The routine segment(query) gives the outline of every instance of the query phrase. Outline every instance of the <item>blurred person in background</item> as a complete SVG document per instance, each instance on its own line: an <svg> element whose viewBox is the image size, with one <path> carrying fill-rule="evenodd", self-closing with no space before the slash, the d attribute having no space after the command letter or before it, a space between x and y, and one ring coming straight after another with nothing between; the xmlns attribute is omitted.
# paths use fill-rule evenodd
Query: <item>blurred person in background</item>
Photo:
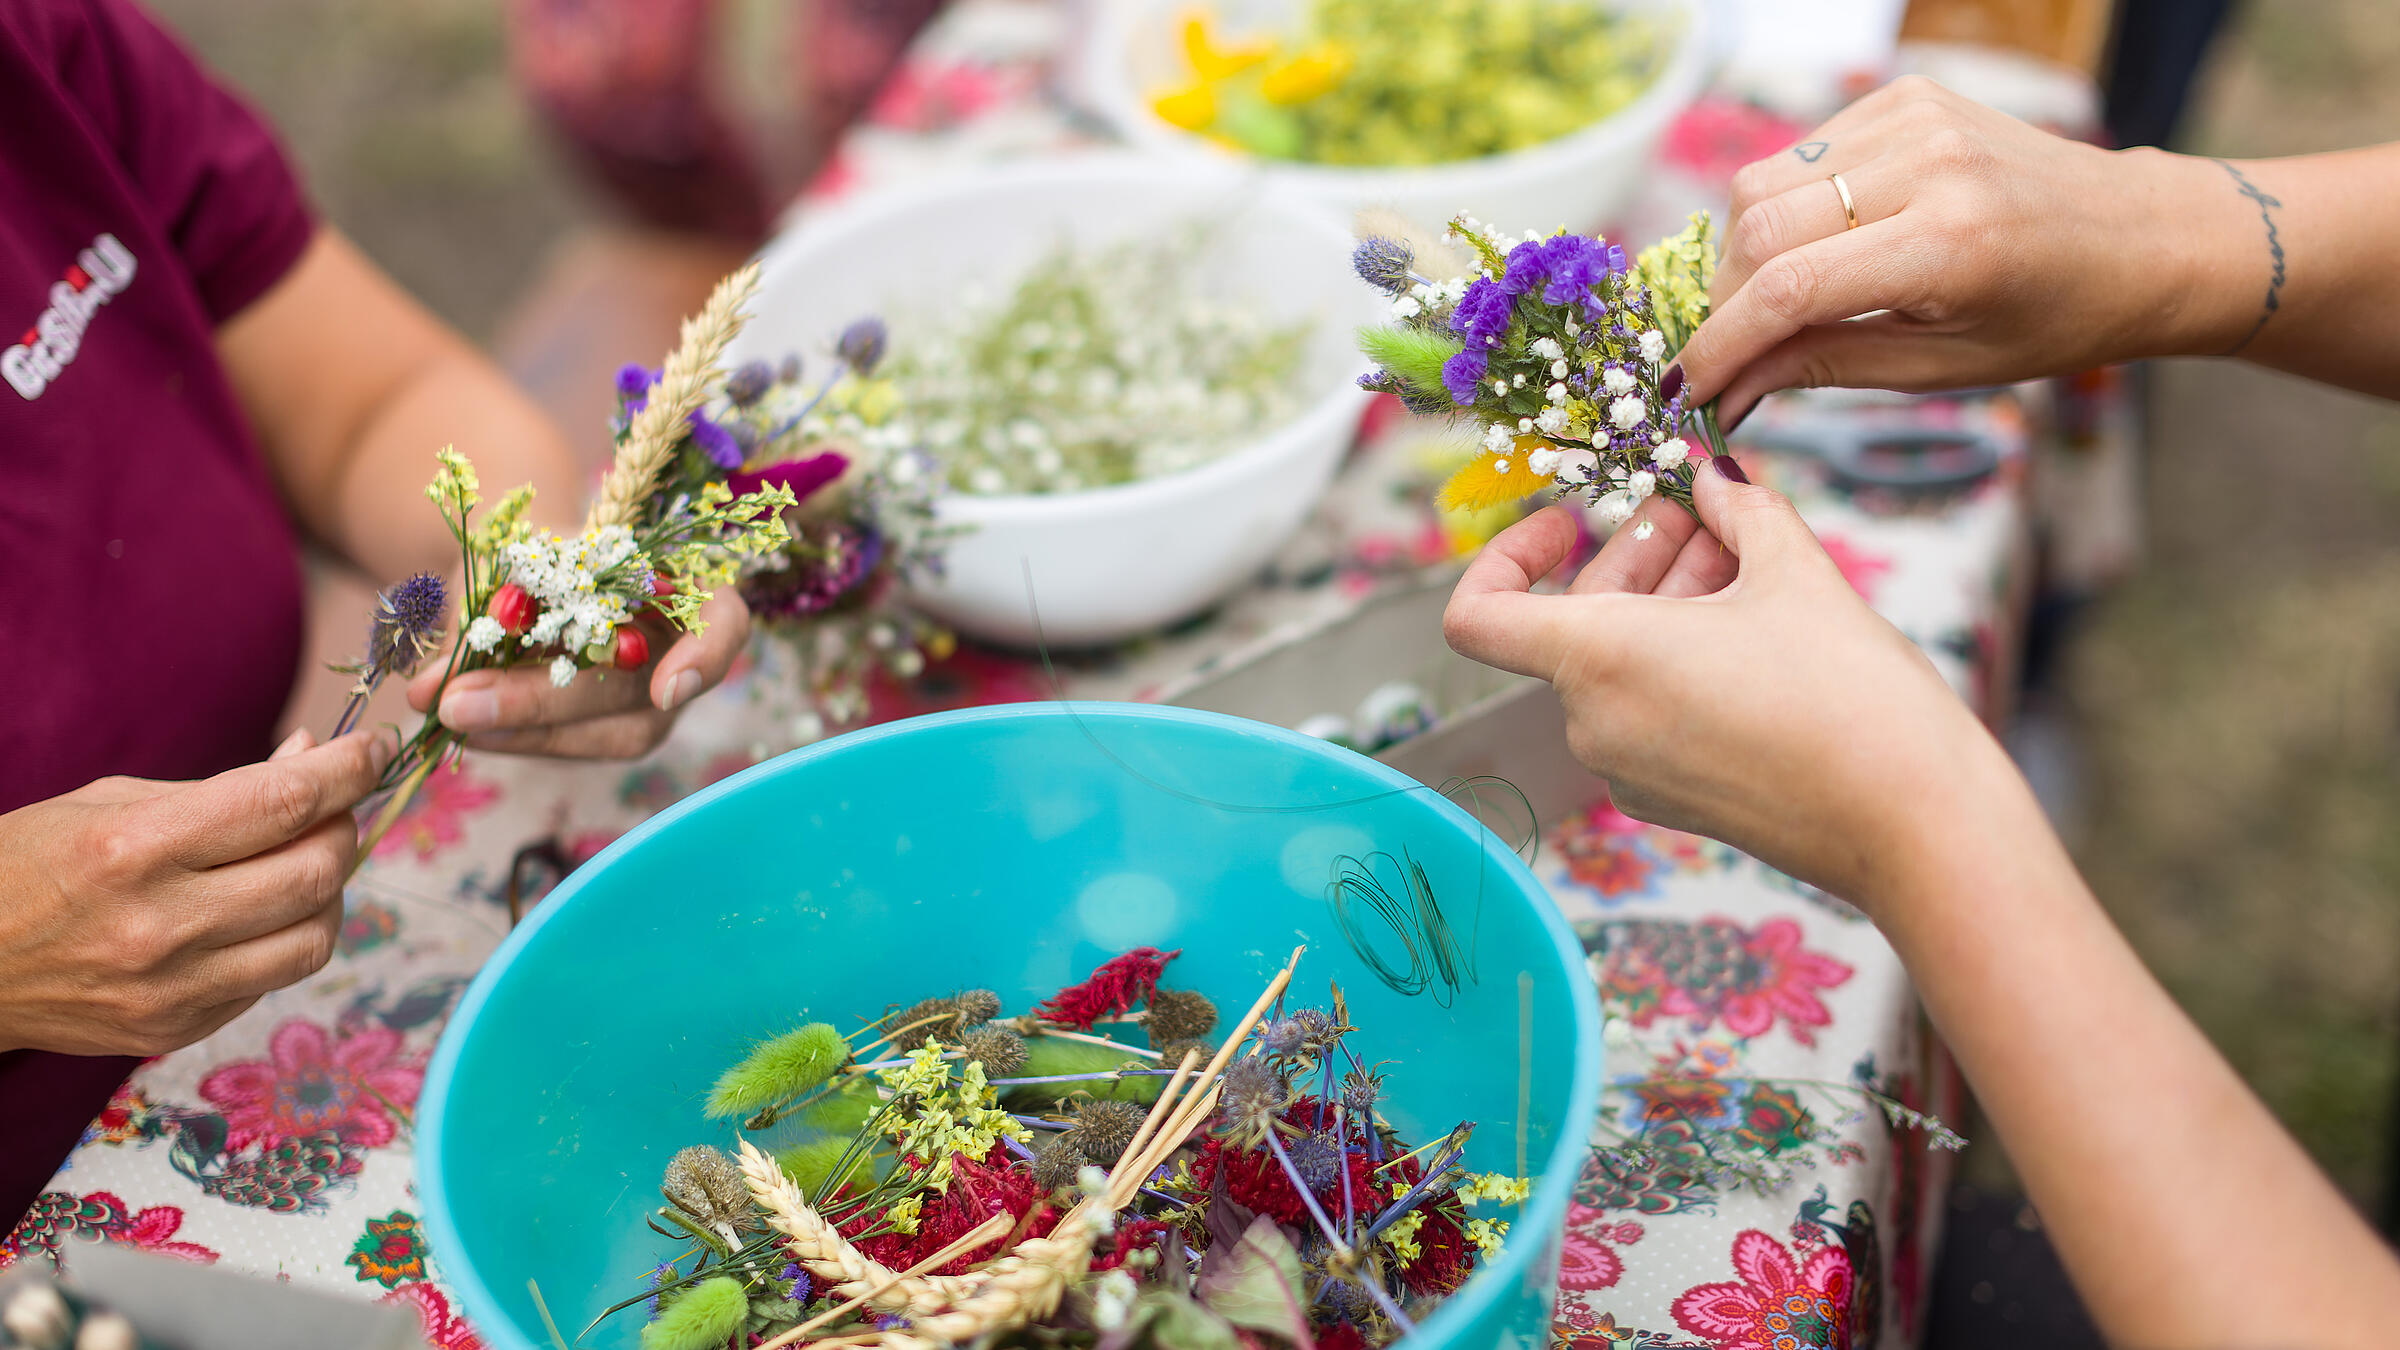
<svg viewBox="0 0 2400 1350"><path fill-rule="evenodd" d="M1445 626L1461 653L1553 682L1567 710L1571 747L1636 818L1712 835L1860 906L1892 941L2015 1165L2084 1302L2111 1343L2149 1347L2386 1347L2400 1323L2400 1264L2148 973L2093 897L2005 752L1916 649L1853 591L1789 503L1722 457L1697 476L1697 518L1660 499L1644 504L1649 538L1621 529L1561 595L1529 590L1568 559L1577 529L1562 510L1544 511L1497 537L1458 586ZM1980 387L2158 355L2229 355L2384 397L2400 397L2400 145L2240 164L2144 149L2111 152L2048 135L1921 80L1902 80L1859 101L1810 134L1817 156L1782 152L1740 173L1711 315L1677 358L1694 399L1717 398L1732 423L1777 388L1839 386L1911 390ZM2291 447L2260 446L2258 492L2276 491L2273 461Z"/></svg>
<svg viewBox="0 0 2400 1350"><path fill-rule="evenodd" d="M303 650L303 537L383 580L456 567L456 544L422 495L437 448L452 442L477 461L487 484L535 483L554 525L580 516L579 475L555 427L492 366L313 215L274 135L130 0L20 0L0 8L0 201L0 304L23 333L0 352L0 553L14 577L0 635L13 658L0 686L0 1232L12 1226L139 1058L203 1039L267 992L307 977L331 956L357 842L352 816L396 748L389 731L361 731L320 746L305 729L274 745ZM678 709L727 670L748 629L739 597L721 595L708 631L667 646L643 680L587 681L554 690L540 670L464 676L444 693L439 716L486 748L622 758L655 745ZM435 695L439 661L408 690L420 711Z"/></svg>

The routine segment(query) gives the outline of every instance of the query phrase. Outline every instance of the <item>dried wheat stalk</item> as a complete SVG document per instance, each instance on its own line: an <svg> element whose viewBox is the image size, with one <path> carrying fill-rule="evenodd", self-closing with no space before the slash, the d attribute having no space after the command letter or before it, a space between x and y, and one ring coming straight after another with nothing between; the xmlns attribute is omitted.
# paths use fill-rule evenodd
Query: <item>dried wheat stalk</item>
<svg viewBox="0 0 2400 1350"><path fill-rule="evenodd" d="M723 378L719 367L726 347L746 322L742 311L756 291L760 269L753 261L720 281L702 310L682 324L678 346L668 357L644 407L635 414L586 522L590 526L637 526L643 504L657 488L662 473L672 462L675 448L688 432L688 418L716 392Z"/></svg>

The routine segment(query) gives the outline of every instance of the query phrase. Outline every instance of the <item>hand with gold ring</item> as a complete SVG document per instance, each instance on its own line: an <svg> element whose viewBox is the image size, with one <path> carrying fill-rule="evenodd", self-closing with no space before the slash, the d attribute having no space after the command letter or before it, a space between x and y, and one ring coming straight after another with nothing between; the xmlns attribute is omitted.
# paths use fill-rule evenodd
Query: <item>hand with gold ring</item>
<svg viewBox="0 0 2400 1350"><path fill-rule="evenodd" d="M1987 385L2149 356L2229 353L2373 392L2400 395L2400 278L2380 238L2400 205L2400 146L2297 159L2235 163L2141 149L2114 152L2053 136L1913 76L1866 95L1791 148L1746 167L1736 178L1712 314L1679 355L1693 398L1717 398L1729 426L1773 389L1831 385L1919 390Z"/></svg>

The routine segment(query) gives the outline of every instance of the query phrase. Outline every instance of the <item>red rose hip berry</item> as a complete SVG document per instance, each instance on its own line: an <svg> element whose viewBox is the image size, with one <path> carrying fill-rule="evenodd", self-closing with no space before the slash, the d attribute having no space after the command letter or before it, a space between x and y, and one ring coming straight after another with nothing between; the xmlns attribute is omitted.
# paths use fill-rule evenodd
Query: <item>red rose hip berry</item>
<svg viewBox="0 0 2400 1350"><path fill-rule="evenodd" d="M521 635L529 628L535 616L537 605L525 588L509 582L494 591L487 605L487 615L511 636Z"/></svg>
<svg viewBox="0 0 2400 1350"><path fill-rule="evenodd" d="M646 637L640 630L630 627L618 629L613 663L617 669L624 671L636 670L645 665L649 658L649 645Z"/></svg>

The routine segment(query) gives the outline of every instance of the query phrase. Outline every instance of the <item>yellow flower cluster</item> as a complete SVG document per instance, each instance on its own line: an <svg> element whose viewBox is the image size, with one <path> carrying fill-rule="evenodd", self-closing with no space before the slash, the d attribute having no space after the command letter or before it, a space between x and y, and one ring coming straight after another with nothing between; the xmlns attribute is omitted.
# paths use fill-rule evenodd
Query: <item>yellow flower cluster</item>
<svg viewBox="0 0 2400 1350"><path fill-rule="evenodd" d="M1637 272L1652 296L1659 324L1671 348L1679 349L1707 316L1716 259L1710 216L1705 211L1692 213L1686 229L1643 250L1637 260Z"/></svg>
<svg viewBox="0 0 2400 1350"><path fill-rule="evenodd" d="M907 1057L908 1062L878 1071L878 1078L899 1097L913 1100L913 1108L898 1113L889 1131L899 1153L929 1163L924 1182L937 1191L945 1191L952 1174L952 1159L959 1155L981 1159L1005 1138L1023 1140L1031 1137L1025 1127L998 1106L998 1090L988 1083L982 1063L970 1060L959 1077L953 1080L943 1046L931 1041Z"/></svg>
<svg viewBox="0 0 2400 1350"><path fill-rule="evenodd" d="M1511 1178L1499 1173L1471 1174L1456 1190L1461 1199L1471 1203L1488 1200L1504 1204L1522 1203L1530 1195L1530 1181L1522 1178Z"/></svg>
<svg viewBox="0 0 2400 1350"><path fill-rule="evenodd" d="M1465 1236L1476 1244L1483 1258L1488 1261L1496 1257L1499 1252L1509 1225L1505 1222L1477 1218L1469 1221L1465 1228Z"/></svg>

